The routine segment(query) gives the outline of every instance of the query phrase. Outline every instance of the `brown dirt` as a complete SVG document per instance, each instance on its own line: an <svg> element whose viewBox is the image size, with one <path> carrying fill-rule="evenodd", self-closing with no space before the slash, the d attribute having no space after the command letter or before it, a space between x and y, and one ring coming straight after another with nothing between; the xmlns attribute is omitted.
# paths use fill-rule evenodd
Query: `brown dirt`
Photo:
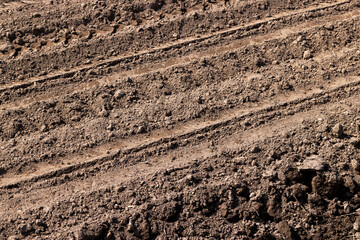
<svg viewBox="0 0 360 240"><path fill-rule="evenodd" d="M360 2L356 0L309 0L305 1L233 0L174 0L118 1L58 0L24 1L0 0L0 239L279 239L360 239Z"/></svg>

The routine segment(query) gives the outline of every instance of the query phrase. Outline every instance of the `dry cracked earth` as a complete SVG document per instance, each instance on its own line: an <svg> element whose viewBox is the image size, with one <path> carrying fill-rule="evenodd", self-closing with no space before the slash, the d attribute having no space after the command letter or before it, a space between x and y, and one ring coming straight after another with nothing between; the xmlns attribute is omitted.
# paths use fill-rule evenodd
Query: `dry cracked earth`
<svg viewBox="0 0 360 240"><path fill-rule="evenodd" d="M78 240L101 239L263 239L360 239L360 0L136 0L0 0L0 239L74 239Z"/></svg>

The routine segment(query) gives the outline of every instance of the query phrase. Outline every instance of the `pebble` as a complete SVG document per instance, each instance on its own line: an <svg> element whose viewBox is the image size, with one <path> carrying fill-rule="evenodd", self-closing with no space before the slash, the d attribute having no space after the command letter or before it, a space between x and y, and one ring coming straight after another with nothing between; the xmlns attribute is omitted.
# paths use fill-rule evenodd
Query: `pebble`
<svg viewBox="0 0 360 240"><path fill-rule="evenodd" d="M170 117L172 114L171 110L167 110L169 111L166 111L165 116Z"/></svg>
<svg viewBox="0 0 360 240"><path fill-rule="evenodd" d="M139 126L137 130L137 133L141 133L139 134L144 133L146 132L146 130L144 126Z"/></svg>
<svg viewBox="0 0 360 240"><path fill-rule="evenodd" d="M261 59L259 58L255 58L254 61L254 65L258 67L261 67L265 65L265 62Z"/></svg>
<svg viewBox="0 0 360 240"><path fill-rule="evenodd" d="M97 75L96 71L95 71L92 69L87 72L87 76L96 76Z"/></svg>
<svg viewBox="0 0 360 240"><path fill-rule="evenodd" d="M114 93L114 97L115 99L119 99L125 96L125 93L121 90L120 89L118 90Z"/></svg>
<svg viewBox="0 0 360 240"><path fill-rule="evenodd" d="M344 149L345 148L345 144L341 142L337 143L335 143L334 146L335 149Z"/></svg>
<svg viewBox="0 0 360 240"><path fill-rule="evenodd" d="M10 237L6 239L8 240L19 240L20 238L16 236L10 236Z"/></svg>
<svg viewBox="0 0 360 240"><path fill-rule="evenodd" d="M357 218L353 225L353 229L357 232L359 232L360 230L360 222L359 218Z"/></svg>
<svg viewBox="0 0 360 240"><path fill-rule="evenodd" d="M326 24L324 27L325 29L330 31L334 30L334 25L330 23Z"/></svg>
<svg viewBox="0 0 360 240"><path fill-rule="evenodd" d="M301 42L305 40L304 36L301 35L297 37L296 41L297 43Z"/></svg>
<svg viewBox="0 0 360 240"><path fill-rule="evenodd" d="M39 128L40 132L47 132L48 131L48 127L44 124L45 125L41 125L40 130Z"/></svg>
<svg viewBox="0 0 360 240"><path fill-rule="evenodd" d="M360 166L359 162L355 159L351 160L351 165L353 170L355 171L359 171L360 170Z"/></svg>
<svg viewBox="0 0 360 240"><path fill-rule="evenodd" d="M350 144L357 148L359 148L360 146L360 138L351 138L349 141Z"/></svg>
<svg viewBox="0 0 360 240"><path fill-rule="evenodd" d="M0 47L0 52L2 52L3 53L8 51L13 48L10 44L1 44Z"/></svg>
<svg viewBox="0 0 360 240"><path fill-rule="evenodd" d="M19 231L22 235L25 235L32 230L32 227L28 224L24 224L20 226L19 227L18 229Z"/></svg>
<svg viewBox="0 0 360 240"><path fill-rule="evenodd" d="M303 58L306 59L310 59L312 56L311 52L308 50L306 50L303 54Z"/></svg>
<svg viewBox="0 0 360 240"><path fill-rule="evenodd" d="M254 146L251 150L251 153L258 153L262 150L257 146Z"/></svg>
<svg viewBox="0 0 360 240"><path fill-rule="evenodd" d="M113 131L115 127L115 123L114 122L110 122L108 126L107 127L108 132L109 131Z"/></svg>
<svg viewBox="0 0 360 240"><path fill-rule="evenodd" d="M352 210L351 206L347 203L345 203L344 206L344 212L348 214L352 211Z"/></svg>
<svg viewBox="0 0 360 240"><path fill-rule="evenodd" d="M131 219L130 219L128 224L127 231L130 232L134 232L135 228L134 221Z"/></svg>
<svg viewBox="0 0 360 240"><path fill-rule="evenodd" d="M15 42L13 43L20 45L24 45L25 44L24 40L20 37L19 37L13 41Z"/></svg>
<svg viewBox="0 0 360 240"><path fill-rule="evenodd" d="M125 189L125 187L123 186L118 186L120 187L117 187L114 189L116 193L117 191L119 193L124 191Z"/></svg>
<svg viewBox="0 0 360 240"><path fill-rule="evenodd" d="M274 169L270 169L266 171L263 173L263 178L275 178L277 175L277 171Z"/></svg>
<svg viewBox="0 0 360 240"><path fill-rule="evenodd" d="M35 18L40 18L41 16L41 14L39 13L33 13L32 17Z"/></svg>
<svg viewBox="0 0 360 240"><path fill-rule="evenodd" d="M71 121L77 122L81 120L82 119L78 116L73 116L72 118L71 116Z"/></svg>
<svg viewBox="0 0 360 240"><path fill-rule="evenodd" d="M99 116L104 117L108 117L109 115L109 113L104 109L99 112Z"/></svg>
<svg viewBox="0 0 360 240"><path fill-rule="evenodd" d="M335 125L332 129L332 133L335 137L340 138L342 138L344 135L344 130L342 125L338 123L338 124Z"/></svg>
<svg viewBox="0 0 360 240"><path fill-rule="evenodd" d="M16 57L18 53L16 50L14 51L12 51L9 55L9 57Z"/></svg>

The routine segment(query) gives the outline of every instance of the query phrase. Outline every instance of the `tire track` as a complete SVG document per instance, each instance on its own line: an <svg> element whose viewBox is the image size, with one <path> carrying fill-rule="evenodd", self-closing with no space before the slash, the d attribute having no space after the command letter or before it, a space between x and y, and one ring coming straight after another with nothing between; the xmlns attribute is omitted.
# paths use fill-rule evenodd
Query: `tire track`
<svg viewBox="0 0 360 240"><path fill-rule="evenodd" d="M345 21L351 19L357 18L360 14L357 10L353 12L334 17L330 17L321 21L314 21L310 23L306 23L296 26L285 28L269 33L262 35L245 37L239 40L233 41L223 46L215 46L211 52L207 51L188 55L175 59L170 59L157 63L152 66L146 66L110 75L99 79L86 81L85 83L72 82L62 87L63 91L67 89L69 90L71 94L77 93L92 87L116 82L120 78L128 77L132 78L154 73L159 72L163 72L172 68L180 66L188 66L201 58L209 58L237 50L247 46L254 46L262 44L268 41L285 39L294 34L297 34L305 32L322 25L326 22L335 19ZM25 108L36 102L49 100L59 95L59 91L51 92L51 91L44 94L38 93L34 96L19 100L13 103L0 104L2 110L11 110L21 108ZM38 84L49 82L56 79L73 77L76 73L86 71L91 69L94 67L88 67L90 68L76 70L51 78L46 78L8 88L4 87L0 88L0 92L4 92L14 90L18 88L34 87ZM111 66L112 64L105 64L100 66ZM71 86L73 85L78 85L75 87ZM27 93L30 94L31 90Z"/></svg>
<svg viewBox="0 0 360 240"><path fill-rule="evenodd" d="M304 112L299 112L287 118L268 122L263 126L244 131L240 131L233 134L222 139L216 144L216 148L209 148L209 142L203 141L190 148L186 146L171 150L171 153L164 156L152 156L149 162L138 161L135 164L123 166L118 164L110 168L105 168L105 164L93 167L101 170L83 178L79 178L74 175L60 178L66 181L61 180L54 184L49 181L42 183L41 182L24 186L21 190L21 194L18 194L18 189L3 189L0 193L2 200L0 203L0 213L6 214L6 209L11 209L20 205L22 206L17 213L14 212L8 213L9 219L19 214L24 214L40 207L47 211L53 207L68 203L75 199L82 197L87 198L97 192L116 191L135 182L146 181L152 181L156 175L169 171L180 171L184 169L191 169L194 165L193 160L197 159L201 162L212 162L211 160L219 156L224 152L238 151L244 147L254 146L254 144L263 144L266 139L277 138L283 134L298 129L302 126L302 120L315 120L323 114L323 110L331 111L345 105L347 103L359 100L359 94L353 94L357 96L350 97L341 102L334 102L328 105L316 106ZM142 205L132 205L128 204L123 211L131 209L142 209ZM174 162L171 157L173 154L178 156ZM260 135L262 138L255 139L252 135ZM271 169L268 165L262 172L264 173L266 169ZM242 142L241 139L245 140L247 142ZM212 184L216 183L212 180ZM141 156L136 157L141 159Z"/></svg>
<svg viewBox="0 0 360 240"><path fill-rule="evenodd" d="M98 61L94 63L69 69L68 71L63 71L55 72L43 77L36 77L28 79L24 81L2 85L0 87L0 93L6 91L13 89L25 88L36 83L42 83L46 81L55 80L63 77L66 78L74 76L78 72L87 71L94 68L113 66L125 61L129 61L132 59L136 59L149 54L154 54L174 48L178 48L184 46L194 43L203 42L212 38L223 37L227 37L241 31L248 31L259 27L272 21L277 21L287 17L291 17L296 15L324 10L337 7L351 2L348 0L343 0L333 3L328 3L320 4L320 6L312 6L308 8L283 13L243 25L237 26L227 29L218 31L210 34L206 34L201 36L184 38L171 43L166 43L151 49L142 50L136 53L132 53L124 56L117 56L104 60Z"/></svg>
<svg viewBox="0 0 360 240"><path fill-rule="evenodd" d="M91 153L84 153L77 157L63 160L63 162L69 166L63 167L56 165L46 165L36 173L21 175L3 175L0 182L0 189L17 188L27 183L35 182L59 176L102 163L112 161L116 158L138 152L143 150L168 144L172 142L193 137L217 130L222 127L228 126L247 118L260 115L267 116L272 116L273 114L282 115L291 108L299 108L294 112L300 112L304 110L300 107L303 105L307 106L316 104L319 99L338 95L337 93L342 90L350 90L354 92L358 91L360 87L360 77L354 77L349 79L340 79L334 84L330 86L325 90L318 89L304 94L299 93L287 96L282 96L267 103L254 107L246 109L236 109L225 114L217 120L204 122L193 122L179 126L173 130L161 130L155 131L145 140L135 141L132 139L115 143L108 144L90 152L95 152L95 155ZM83 158L84 154L91 157Z"/></svg>
<svg viewBox="0 0 360 240"><path fill-rule="evenodd" d="M79 149L75 149L70 146L71 150L69 151L63 151L55 145L53 149L45 145L48 145L46 144L42 144L41 137L44 133L43 134L40 130L35 128L31 128L26 129L27 133L22 134L23 137L19 136L12 140L13 141L14 140L19 143L17 146L18 149L27 149L35 148L33 149L35 150L31 151L31 155L27 154L22 156L19 156L19 154L15 152L15 155L13 152L14 148L10 144L6 144L6 142L4 142L7 148L3 148L3 156L2 160L4 164L5 170L6 172L8 169L12 172L17 171L29 171L29 170L26 166L30 165L30 169L33 163L48 161L54 162L58 161L64 157L62 156L70 156L71 152L77 154L81 152ZM66 120L66 125L63 126L65 127L56 127L56 130L45 133L47 135L49 135L58 139L58 143L60 144L62 143L66 143L66 141L71 141L75 139L80 142L79 146L84 146L86 147L81 148L85 150L89 148L87 146L96 146L107 143L108 142L112 140L108 138L107 139L107 134L105 130L106 126L102 126L100 132L101 132L105 133L103 135L99 134L98 134L87 127L87 123L84 124L80 122L79 123L73 123L70 121L68 121L67 116L64 116ZM91 140L89 141L90 145L84 145L80 143L84 142L80 138L76 137L78 135L70 133L69 137L65 137L64 138L60 131L67 131L68 122L69 124L70 122L70 128L73 129L74 124L75 124L75 126L74 130L80 129L82 128L87 129L87 133L92 133L89 135L92 135L100 137L95 139L99 139L98 141L94 142ZM26 112L29 112L29 114L25 114L20 117L22 120L27 121L27 116L31 115L33 110L37 111L38 107L42 107L40 106L33 106L33 108L27 110L25 109ZM211 107L211 109L215 109L217 115L222 113L223 109L229 108L220 101L220 105L216 104L216 105L221 107L218 109ZM125 134L124 136L123 133L125 131L118 131L118 129L120 129L126 127L125 124L121 124L121 128L119 124L119 127L116 132L115 131L116 136L121 136L125 138L126 138L130 135ZM165 126L163 125L164 121L160 120L160 124L152 124L150 130L151 128L151 132L155 129L160 129ZM322 84L322 81L317 79L323 79L321 75L316 74L317 77L314 78L315 81L311 80L313 79L308 79L309 81L318 83ZM298 61L292 61L291 64L298 65L300 66L307 61L298 59L300 60ZM237 106L241 106L242 104L238 100L235 100L237 98L234 98L230 101L233 101L234 99L236 103L235 105ZM104 120L106 121L106 119L102 119L98 117L93 118L98 120L95 121L100 123L99 124ZM319 69L322 66L326 68L326 59L324 62L320 64ZM351 70L348 74L354 74L358 71L354 70L356 71ZM296 90L300 89L296 82L294 86ZM46 155L50 156L51 160L46 160ZM203 117L210 117L212 116L207 113ZM84 94L83 92L84 97L87 97L88 93L89 92L85 92ZM295 39L297 37L292 37L288 42L291 43L292 41L291 39ZM11 159L13 158L15 160L16 164L14 165ZM141 79L139 80L141 81L146 81L146 77ZM272 73L268 70L267 73L263 73L266 75ZM37 136L40 136L40 139L34 141L34 138L37 139ZM184 119L187 121L191 121L192 117L188 119ZM311 66L308 64L314 61L312 61L309 62L305 64L309 66ZM27 146L22 143L22 142L26 142L28 144ZM136 133L136 130L137 126L136 125L134 129ZM345 59L345 63L347 63L348 59ZM12 164L7 164L7 160L8 161ZM36 121L36 115L33 119ZM338 58L335 62L339 62ZM4 119L5 123L8 119ZM25 166L23 167L15 167L17 166ZM145 135L139 134L140 136L144 136ZM87 121L88 118L83 119ZM342 26L345 23L341 23ZM283 82L286 82L285 78ZM331 79L332 82L335 79ZM113 118L112 118L112 120L117 120ZM184 120L180 120L181 123ZM78 132L79 135L82 132ZM58 156L57 153L61 153ZM275 68L279 68L277 67L274 65ZM263 99L262 97L258 100ZM309 34L311 35L313 31ZM284 76L287 78L286 74ZM153 104L149 106L154 106ZM272 61L270 58L270 62ZM288 65L290 64L286 64L286 66ZM249 76L249 80L250 82L250 78ZM165 121L165 125L167 124ZM86 143L88 141L84 141ZM340 49L343 50L344 48ZM301 69L297 69L300 70L301 72ZM8 154L8 157L4 157L7 156ZM345 25L347 25L346 22ZM301 56L298 57L301 58ZM136 107L136 105L133 106ZM139 117L142 118L142 116ZM40 142L40 144L37 143ZM42 157L45 156L45 158ZM350 45L353 46L355 45ZM290 83L293 84L295 83ZM316 87L317 83L315 86ZM121 108L116 108L119 109Z"/></svg>

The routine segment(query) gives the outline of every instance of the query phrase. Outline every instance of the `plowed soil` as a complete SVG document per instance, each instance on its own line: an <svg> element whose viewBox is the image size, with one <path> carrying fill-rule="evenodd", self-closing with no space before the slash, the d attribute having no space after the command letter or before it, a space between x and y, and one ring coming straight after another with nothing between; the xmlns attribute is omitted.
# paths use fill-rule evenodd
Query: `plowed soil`
<svg viewBox="0 0 360 240"><path fill-rule="evenodd" d="M88 0L0 0L0 239L104 239L360 239L360 1L356 0L147 0L140 1Z"/></svg>

